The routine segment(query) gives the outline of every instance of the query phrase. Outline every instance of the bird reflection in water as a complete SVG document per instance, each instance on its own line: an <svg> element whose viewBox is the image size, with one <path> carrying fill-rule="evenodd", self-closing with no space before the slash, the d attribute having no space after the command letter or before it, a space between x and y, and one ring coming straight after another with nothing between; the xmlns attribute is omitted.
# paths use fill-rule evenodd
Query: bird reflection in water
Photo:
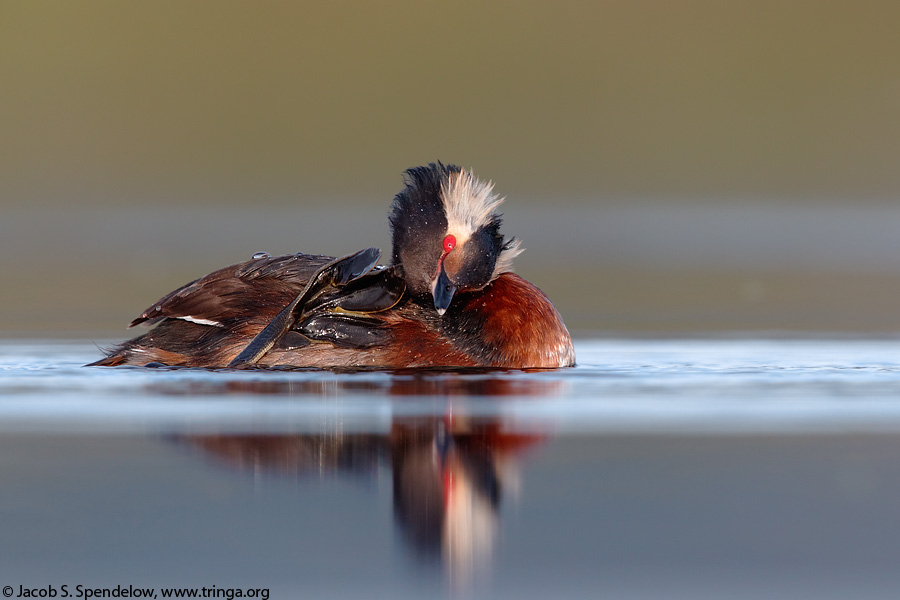
<svg viewBox="0 0 900 600"><path fill-rule="evenodd" d="M489 567L498 532L499 512L502 498L516 495L519 488L519 463L524 450L538 446L549 436L546 431L511 426L496 415L474 415L456 410L453 399L491 396L552 395L559 392L556 384L544 378L472 376L452 374L394 375L388 383L373 383L374 391L399 396L412 395L443 399L444 413L419 416L394 416L388 431L343 433L339 427L311 434L187 435L177 439L201 450L234 469L302 478L335 475L346 477L372 477L385 467L392 469L394 520L404 542L419 561L442 563L452 583L466 585ZM256 392L277 393L270 382L264 382ZM339 379L352 386L361 384L351 377ZM245 394L249 384L246 380L239 386Z"/></svg>

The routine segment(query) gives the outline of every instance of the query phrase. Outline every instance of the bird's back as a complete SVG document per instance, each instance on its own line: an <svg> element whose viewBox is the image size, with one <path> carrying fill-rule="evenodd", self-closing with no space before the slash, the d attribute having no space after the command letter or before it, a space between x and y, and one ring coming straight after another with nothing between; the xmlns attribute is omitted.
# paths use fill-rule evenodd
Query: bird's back
<svg viewBox="0 0 900 600"><path fill-rule="evenodd" d="M152 330L111 349L106 357L92 364L97 366L142 365L160 363L171 366L196 366L211 367L224 366L289 303L301 292L311 276L330 261L330 256L298 254L277 257L261 256L220 269L185 285L168 294L141 313L130 325L156 325Z"/></svg>

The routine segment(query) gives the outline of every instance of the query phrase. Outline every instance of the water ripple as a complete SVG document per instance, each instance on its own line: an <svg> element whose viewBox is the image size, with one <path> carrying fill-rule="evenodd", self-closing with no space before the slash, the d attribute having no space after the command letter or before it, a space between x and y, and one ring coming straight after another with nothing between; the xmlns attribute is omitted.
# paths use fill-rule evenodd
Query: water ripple
<svg viewBox="0 0 900 600"><path fill-rule="evenodd" d="M700 431L710 432L839 430L871 431L900 429L900 348L900 340L588 340L575 343L580 364L574 369L539 372L479 371L457 372L423 371L341 373L309 370L239 371L83 367L98 355L93 342L11 341L0 343L0 429L7 431L35 430L128 430L181 431L199 428L264 431L319 428L323 419L340 419L361 429L380 427L386 415L437 415L458 412L507 420L509 427L552 429L557 432Z"/></svg>

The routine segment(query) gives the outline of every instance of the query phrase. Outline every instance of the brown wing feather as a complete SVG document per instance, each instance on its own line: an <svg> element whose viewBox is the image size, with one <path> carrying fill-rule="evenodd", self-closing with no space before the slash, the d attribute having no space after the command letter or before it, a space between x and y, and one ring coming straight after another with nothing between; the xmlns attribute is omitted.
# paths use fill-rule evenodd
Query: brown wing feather
<svg viewBox="0 0 900 600"><path fill-rule="evenodd" d="M191 282L171 292L149 307L130 323L129 327L141 324L152 325L166 318L191 318L225 325L235 319L245 318L248 301L252 303L254 310L264 312L271 307L279 310L301 290L311 275L333 258L317 255L294 254L256 259L228 266Z"/></svg>

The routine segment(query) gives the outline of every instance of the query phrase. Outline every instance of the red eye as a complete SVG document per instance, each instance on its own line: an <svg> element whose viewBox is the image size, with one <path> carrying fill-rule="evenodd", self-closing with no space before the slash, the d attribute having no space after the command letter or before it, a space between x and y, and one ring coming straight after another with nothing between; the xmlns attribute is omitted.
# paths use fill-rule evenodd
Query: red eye
<svg viewBox="0 0 900 600"><path fill-rule="evenodd" d="M455 236L451 235L447 235L443 241L443 249L445 253L448 253L454 249L456 244L456 240Z"/></svg>

